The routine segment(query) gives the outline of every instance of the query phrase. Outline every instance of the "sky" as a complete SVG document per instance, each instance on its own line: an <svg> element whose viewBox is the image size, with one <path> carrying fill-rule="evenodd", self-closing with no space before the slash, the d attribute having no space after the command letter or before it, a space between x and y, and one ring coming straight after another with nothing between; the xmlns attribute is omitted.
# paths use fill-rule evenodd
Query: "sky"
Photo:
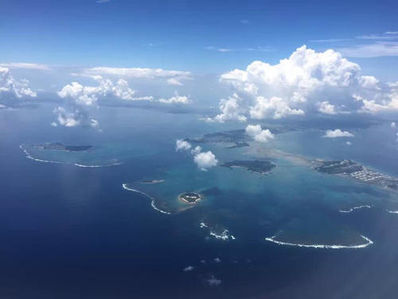
<svg viewBox="0 0 398 299"><path fill-rule="evenodd" d="M244 66L257 59L264 60L274 63L290 54L297 48L305 44L317 50L351 48L361 45L372 45L380 41L387 42L392 40L361 39L360 37L379 36L386 32L398 31L396 19L398 8L396 1L328 1L188 1L174 0L170 1L80 0L58 1L2 1L0 3L0 34L2 41L0 56L2 62L30 62L55 65L80 66L92 66L101 65L125 67L145 67L187 70L205 73L217 73ZM386 67L396 60L390 57L398 55L397 44L392 54L386 55L381 45L375 57L365 59L357 57L367 54L349 53L353 58L365 65L372 71L379 72L377 65ZM388 69L383 72L388 73L395 74Z"/></svg>
<svg viewBox="0 0 398 299"><path fill-rule="evenodd" d="M375 114L394 113L398 108L398 8L396 1L205 1L159 0L135 1L113 0L25 1L20 0L8 1L0 0L0 107L14 105L26 100L50 98L61 104L54 112L56 120L52 125L71 127L82 125L97 127L98 121L90 117L90 109L103 105L126 103L146 103L159 106L187 106L204 102L214 114L203 115L204 121L215 122L279 119L320 114L338 117L361 113Z"/></svg>

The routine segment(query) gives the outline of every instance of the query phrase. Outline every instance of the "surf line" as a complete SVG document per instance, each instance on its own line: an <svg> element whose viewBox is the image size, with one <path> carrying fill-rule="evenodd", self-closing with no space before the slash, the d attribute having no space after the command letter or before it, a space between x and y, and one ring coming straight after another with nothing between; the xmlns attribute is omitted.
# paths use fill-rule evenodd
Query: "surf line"
<svg viewBox="0 0 398 299"><path fill-rule="evenodd" d="M358 206L351 208L347 210L342 210L344 209L339 210L340 213L350 213L354 211L355 210L365 208L372 208L372 206L370 205L361 205L359 206Z"/></svg>
<svg viewBox="0 0 398 299"><path fill-rule="evenodd" d="M334 244L330 245L322 244L304 244L287 242L275 240L276 236L275 234L274 236L265 238L265 240L276 244L286 246L290 246L306 248L328 249L359 249L369 247L367 246L371 245L375 243L364 235L360 235L362 239L366 241L366 242L361 244L355 245L338 245Z"/></svg>
<svg viewBox="0 0 398 299"><path fill-rule="evenodd" d="M155 199L150 196L147 194L139 190L133 188L127 187L129 186L125 183L122 184L123 189L127 190L128 191L135 192L143 195L151 200L151 207L157 211L163 214L171 215L170 214L172 213L159 209L155 204Z"/></svg>

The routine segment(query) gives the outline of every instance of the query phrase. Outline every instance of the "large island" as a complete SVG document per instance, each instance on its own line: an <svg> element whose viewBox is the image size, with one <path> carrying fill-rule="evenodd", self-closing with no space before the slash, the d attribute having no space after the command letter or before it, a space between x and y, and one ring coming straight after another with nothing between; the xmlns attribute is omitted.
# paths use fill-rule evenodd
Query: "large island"
<svg viewBox="0 0 398 299"><path fill-rule="evenodd" d="M398 179L382 173L369 169L362 165L358 163L351 160L334 160L330 161L318 160L313 161L314 167L316 171L329 174L342 175L351 177L354 179L365 183L377 185L380 187L386 188L398 191Z"/></svg>

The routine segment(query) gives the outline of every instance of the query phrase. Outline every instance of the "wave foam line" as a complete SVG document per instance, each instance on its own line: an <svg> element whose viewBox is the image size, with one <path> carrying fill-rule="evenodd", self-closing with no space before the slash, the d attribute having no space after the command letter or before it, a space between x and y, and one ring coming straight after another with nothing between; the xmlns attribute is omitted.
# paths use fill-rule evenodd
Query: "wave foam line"
<svg viewBox="0 0 398 299"><path fill-rule="evenodd" d="M367 242L366 243L355 245L338 245L332 244L334 245L316 244L306 244L294 243L286 242L275 240L275 236L265 238L265 240L276 244L286 246L290 246L306 248L328 249L359 249L368 247L370 245L374 244L374 242L365 236L361 235L361 238L365 240Z"/></svg>
<svg viewBox="0 0 398 299"><path fill-rule="evenodd" d="M117 162L113 163L100 165L88 165L84 164L74 163L75 166L83 168L97 168L108 167L117 166L123 164L122 162Z"/></svg>
<svg viewBox="0 0 398 299"><path fill-rule="evenodd" d="M372 208L372 206L370 205L361 205L359 206L358 206L351 208L347 210L339 210L340 213L350 213L354 211L355 210L365 208Z"/></svg>
<svg viewBox="0 0 398 299"><path fill-rule="evenodd" d="M393 214L398 214L398 210L386 210L388 213Z"/></svg>
<svg viewBox="0 0 398 299"><path fill-rule="evenodd" d="M150 196L147 194L139 190L132 188L128 187L127 184L123 183L122 185L123 189L127 190L128 191L135 192L143 195L151 200L151 207L157 211L163 214L165 214L169 215L172 213L159 209L155 204L155 199Z"/></svg>
<svg viewBox="0 0 398 299"><path fill-rule="evenodd" d="M50 163L60 164L64 164L64 162L56 161L47 160L35 158L32 156L30 154L22 145L19 145L20 149L24 152L26 158L30 159L37 162Z"/></svg>
<svg viewBox="0 0 398 299"><path fill-rule="evenodd" d="M95 168L108 167L115 166L123 164L122 162L116 162L108 164L100 165L90 165L75 163L71 163L59 161L46 160L42 159L35 158L21 145L20 144L20 148L24 153L26 157L27 158L37 162L47 163L62 164L71 164L78 167L85 168Z"/></svg>

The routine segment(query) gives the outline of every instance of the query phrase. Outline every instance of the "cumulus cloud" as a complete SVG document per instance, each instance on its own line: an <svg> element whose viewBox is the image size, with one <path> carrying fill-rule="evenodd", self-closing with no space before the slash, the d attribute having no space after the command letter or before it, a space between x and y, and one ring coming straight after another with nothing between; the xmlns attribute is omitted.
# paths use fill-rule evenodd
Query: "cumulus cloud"
<svg viewBox="0 0 398 299"><path fill-rule="evenodd" d="M237 120L241 122L245 122L247 118L243 115L244 111L241 107L239 103L243 100L235 93L227 99L223 99L220 101L219 108L221 112L221 113L212 118L207 119L210 121L224 122L228 120Z"/></svg>
<svg viewBox="0 0 398 299"><path fill-rule="evenodd" d="M176 151L187 150L191 149L191 147L192 147L190 143L186 141L181 139L177 139L176 142Z"/></svg>
<svg viewBox="0 0 398 299"><path fill-rule="evenodd" d="M263 130L260 125L248 125L245 130L247 135L248 134L251 137L256 141L261 143L265 143L274 138L274 136L270 130L268 129Z"/></svg>
<svg viewBox="0 0 398 299"><path fill-rule="evenodd" d="M323 113L324 114L334 115L337 114L336 110L334 105L330 104L328 101L324 101L319 103L319 112Z"/></svg>
<svg viewBox="0 0 398 299"><path fill-rule="evenodd" d="M58 125L67 127L86 126L97 128L99 124L98 125L98 121L92 118L89 118L87 114L81 110L76 108L71 110L69 110L63 107L60 106L54 109L54 114L56 114L57 118L57 122L54 122L50 125L54 126L58 126Z"/></svg>
<svg viewBox="0 0 398 299"><path fill-rule="evenodd" d="M219 105L220 113L212 119L222 122L228 120L245 120L249 117L253 119L266 119L270 118L277 119L290 116L298 117L318 113L329 114L361 112L374 112L398 109L398 88L381 82L374 77L361 74L361 70L359 65L343 58L341 54L333 50L329 50L322 52L318 52L303 46L293 52L291 56L274 65L259 61L255 61L248 65L245 70L236 69L221 75L220 81L232 87L234 94L226 100L221 100Z"/></svg>
<svg viewBox="0 0 398 299"><path fill-rule="evenodd" d="M115 82L109 79L105 79L100 76L96 76L94 79L99 83L95 86L84 86L77 82L73 82L63 87L57 94L62 98L70 98L74 100L77 104L82 105L90 106L96 104L99 98L103 98L112 97L118 99L129 101L142 100L152 100L152 97L135 97L135 91L129 87L128 83L125 79L120 79Z"/></svg>
<svg viewBox="0 0 398 299"><path fill-rule="evenodd" d="M283 99L278 97L266 98L260 96L256 98L255 105L250 107L250 115L252 119L261 119L270 118L279 119L285 117L289 115L303 115L304 111L300 109L295 109L290 107L288 102Z"/></svg>
<svg viewBox="0 0 398 299"><path fill-rule="evenodd" d="M201 170L205 171L209 168L213 167L217 165L218 161L215 156L211 151L206 151L208 152L201 152L195 155L194 157L194 161Z"/></svg>
<svg viewBox="0 0 398 299"><path fill-rule="evenodd" d="M25 79L21 80L16 80L11 74L8 68L4 67L0 67L0 99L3 100L28 97L27 98L37 97L37 93L31 90L29 86L29 81Z"/></svg>
<svg viewBox="0 0 398 299"><path fill-rule="evenodd" d="M191 150L191 154L195 156L195 155L199 154L202 150L203 149L199 146L196 146L195 148Z"/></svg>
<svg viewBox="0 0 398 299"><path fill-rule="evenodd" d="M323 137L327 138L331 138L348 137L354 137L354 135L348 131L343 131L339 129L334 129L336 130L327 130L324 136Z"/></svg>
<svg viewBox="0 0 398 299"><path fill-rule="evenodd" d="M200 146L196 146L195 148L190 151L191 155L193 156L193 160L202 171L206 171L209 168L213 167L217 165L218 161L215 156L211 151L203 152L202 153L202 149ZM176 141L176 151L187 151L191 149L192 145L188 142L184 140L178 139Z"/></svg>

